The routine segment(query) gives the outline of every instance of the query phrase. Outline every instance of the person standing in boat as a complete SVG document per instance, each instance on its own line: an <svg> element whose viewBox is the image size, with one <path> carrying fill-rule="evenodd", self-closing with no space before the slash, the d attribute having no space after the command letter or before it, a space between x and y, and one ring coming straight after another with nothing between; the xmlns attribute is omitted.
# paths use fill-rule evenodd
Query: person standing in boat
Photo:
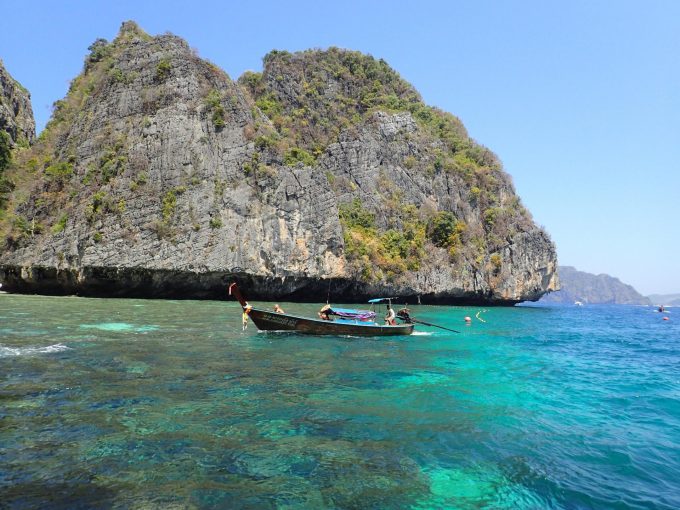
<svg viewBox="0 0 680 510"><path fill-rule="evenodd" d="M242 328L244 332L247 329L248 321L250 311L253 307L246 302L246 306L243 308L242 321Z"/></svg>
<svg viewBox="0 0 680 510"><path fill-rule="evenodd" d="M283 309L278 305L280 304L275 304L273 308L273 311L277 313L283 314L285 313Z"/></svg>
<svg viewBox="0 0 680 510"><path fill-rule="evenodd" d="M385 318L385 324L388 325L394 325L395 323L395 313L391 306L388 303L387 308L387 312Z"/></svg>

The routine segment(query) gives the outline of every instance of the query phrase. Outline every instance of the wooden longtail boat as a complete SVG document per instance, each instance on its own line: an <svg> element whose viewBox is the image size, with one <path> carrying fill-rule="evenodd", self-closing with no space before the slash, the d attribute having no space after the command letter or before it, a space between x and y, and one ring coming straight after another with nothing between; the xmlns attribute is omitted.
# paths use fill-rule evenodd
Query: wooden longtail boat
<svg viewBox="0 0 680 510"><path fill-rule="evenodd" d="M374 312L337 309L337 313L331 307L328 311L330 316L338 316L332 320L327 320L305 317L284 313L279 313L254 307L248 304L241 294L237 285L233 282L229 288L229 294L235 297L258 329L264 331L292 331L306 334L319 335L352 336L370 337L408 335L413 333L414 327L413 323L389 325L382 325L372 320L375 316Z"/></svg>

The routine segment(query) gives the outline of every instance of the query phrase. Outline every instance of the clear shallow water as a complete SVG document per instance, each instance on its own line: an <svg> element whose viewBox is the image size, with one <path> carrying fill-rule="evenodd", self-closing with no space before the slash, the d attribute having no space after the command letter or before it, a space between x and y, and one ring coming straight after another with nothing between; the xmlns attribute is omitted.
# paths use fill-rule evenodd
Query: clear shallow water
<svg viewBox="0 0 680 510"><path fill-rule="evenodd" d="M647 307L492 308L475 318L479 308L413 307L417 318L462 330L460 335L422 326L417 335L384 340L309 337L257 333L253 326L241 332L239 308L232 302L117 300L0 295L0 508L470 508L680 508L680 309L672 309L667 322ZM281 303L288 312L315 313L315 306ZM473 317L472 326L463 324L465 314Z"/></svg>

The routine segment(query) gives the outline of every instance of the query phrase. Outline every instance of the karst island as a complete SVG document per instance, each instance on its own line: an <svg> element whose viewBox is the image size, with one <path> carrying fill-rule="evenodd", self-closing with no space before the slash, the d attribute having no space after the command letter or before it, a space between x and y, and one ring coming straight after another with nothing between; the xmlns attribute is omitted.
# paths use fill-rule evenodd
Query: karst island
<svg viewBox="0 0 680 510"><path fill-rule="evenodd" d="M272 51L264 56L262 72L245 72L236 81L173 34L150 36L132 21L125 22L113 42L98 38L90 47L80 74L73 78L66 97L56 102L50 122L36 138L29 92L0 68L0 144L0 281L9 292L100 296L226 299L228 283L236 280L257 300L324 301L330 292L336 302L357 302L378 294L445 304L510 304L538 298L558 287L556 250L547 233L533 222L496 154L471 138L458 118L429 104L385 61L356 51L334 48L298 52Z"/></svg>

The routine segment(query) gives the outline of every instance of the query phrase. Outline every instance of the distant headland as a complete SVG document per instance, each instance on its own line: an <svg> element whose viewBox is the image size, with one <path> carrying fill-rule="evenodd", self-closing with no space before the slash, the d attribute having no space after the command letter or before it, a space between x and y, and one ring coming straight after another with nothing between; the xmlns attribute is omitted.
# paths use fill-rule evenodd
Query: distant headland
<svg viewBox="0 0 680 510"><path fill-rule="evenodd" d="M571 304L578 302L585 304L628 304L647 305L652 304L649 298L642 295L631 286L623 283L617 278L604 274L597 275L577 270L570 266L559 266L558 270L561 286L560 290L542 298L540 302L553 303L567 303Z"/></svg>

